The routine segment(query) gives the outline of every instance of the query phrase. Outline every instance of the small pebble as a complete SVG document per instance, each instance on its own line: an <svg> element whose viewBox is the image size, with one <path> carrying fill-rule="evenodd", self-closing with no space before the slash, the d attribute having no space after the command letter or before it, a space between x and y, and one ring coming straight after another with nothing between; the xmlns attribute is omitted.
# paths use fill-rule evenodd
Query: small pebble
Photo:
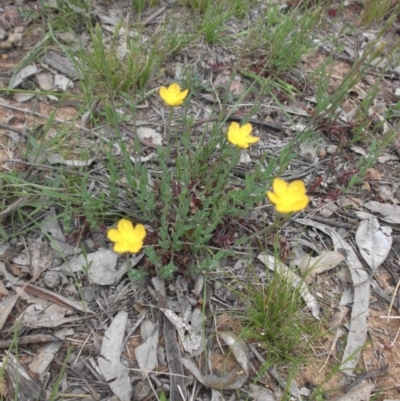
<svg viewBox="0 0 400 401"><path fill-rule="evenodd" d="M336 152L337 146L338 145L329 145L326 150L327 153L330 154L334 154Z"/></svg>
<svg viewBox="0 0 400 401"><path fill-rule="evenodd" d="M47 288L52 289L60 286L61 282L61 278L59 274L55 272L49 271L45 273L44 278L44 284L45 284Z"/></svg>
<svg viewBox="0 0 400 401"><path fill-rule="evenodd" d="M96 296L94 289L90 286L85 287L81 288L81 293L83 298L86 302L90 302L94 300Z"/></svg>

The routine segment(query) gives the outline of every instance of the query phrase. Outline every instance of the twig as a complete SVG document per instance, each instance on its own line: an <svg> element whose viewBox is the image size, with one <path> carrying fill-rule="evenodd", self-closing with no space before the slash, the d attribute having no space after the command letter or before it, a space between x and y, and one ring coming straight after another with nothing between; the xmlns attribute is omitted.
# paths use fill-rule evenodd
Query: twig
<svg viewBox="0 0 400 401"><path fill-rule="evenodd" d="M165 8L167 7L163 6L162 7L145 19L142 24L144 26L148 25L148 24L160 15L167 9Z"/></svg>
<svg viewBox="0 0 400 401"><path fill-rule="evenodd" d="M351 224L343 222L339 222L334 220L316 216L311 216L310 219L318 222L324 224L330 225L335 227L347 229L349 230L354 228L356 226Z"/></svg>
<svg viewBox="0 0 400 401"><path fill-rule="evenodd" d="M15 132L21 135L25 136L27 135L26 130L24 130L17 128L11 126L0 122L0 128L1 128Z"/></svg>

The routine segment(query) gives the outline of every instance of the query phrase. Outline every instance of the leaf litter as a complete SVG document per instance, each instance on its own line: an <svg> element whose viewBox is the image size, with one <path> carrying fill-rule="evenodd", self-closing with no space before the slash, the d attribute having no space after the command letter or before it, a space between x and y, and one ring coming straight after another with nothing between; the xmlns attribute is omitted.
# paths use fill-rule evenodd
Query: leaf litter
<svg viewBox="0 0 400 401"><path fill-rule="evenodd" d="M22 356L23 365L10 351L4 354L11 393L17 372L21 379L19 399L29 399L33 394L40 398L42 390L31 374L43 375L54 367L54 357L66 355L63 351L65 343L78 345L67 363L70 367L100 378L100 383L81 381L81 394L87 394L87 388L104 395L110 390L121 399L143 399L162 389L170 390L170 400L181 399L196 379L211 391L212 399L228 399L223 397L235 388L250 391L254 399L266 400L279 394L277 383L284 389L285 384L274 371L269 372L274 383L267 388L250 386L257 372L253 372L254 355L249 354L245 344L231 332L218 333L221 349L227 348L233 355L228 373L215 372L217 365L215 355L208 367L201 366L200 359L205 352L204 340L211 332L204 332L203 301L207 310L227 310L236 303L234 294L210 282L183 286L178 281L164 292L158 284L155 290L160 316L148 304L149 292L141 284L125 282L126 264L120 264L107 248L105 243L88 246L87 260L80 252L80 247L69 242L57 218L57 211L53 208L43 221L36 237L26 236L23 249L12 259L1 256L1 298L0 303L2 332L10 338L11 322L17 322L36 333L47 327L56 339L40 347L32 346L32 357ZM382 315L386 305L370 295L368 289L371 281L371 290L383 288L389 302L395 295L395 288L381 266L395 273L388 263L399 259L393 251L397 239L399 206L382 202L382 198L364 203L352 199L374 199L374 193L367 189L365 193L353 193L351 198L332 199L336 205L320 217L329 218L332 225L304 219L297 221L317 231L308 231L314 252L308 252L306 246L291 264L263 254L260 260L290 274L301 287L305 301L316 318L320 316L315 290L315 283L322 283L336 273L341 286L334 283L323 295L335 303L335 297L341 294L338 311L329 328L350 327L341 368L348 374L355 375L357 359L346 362L348 355L359 354L359 348L364 346L363 356L368 370L377 363L373 352L365 342L367 329L373 335L381 354L395 365L400 355L398 347L390 347L387 342L398 327L392 322L384 327L377 317ZM17 71L3 88L18 88L36 81L42 91L47 91L57 87L61 91L73 90L71 83L79 78L79 73L69 58L49 50L41 58L41 64L31 64ZM325 167L330 160L324 159L320 144L303 144L299 150L302 160L294 160L292 174L298 174L304 164L314 166L303 175L310 188L319 173L325 183L334 188L351 156L342 153L336 141L335 149L326 153L339 164L331 166L333 174ZM27 111L18 103L11 103L21 110L7 109L7 103L0 103L0 122L17 129L15 119L25 128L31 124L29 100L37 95L19 94L11 102L27 102ZM0 19L2 31L13 34L8 42L0 37L0 41L9 49L23 46L22 36L16 28L22 20L16 9L5 7L6 13L13 18ZM397 168L398 156L388 153L367 179L374 189L380 191L385 184L377 181L391 180L386 175ZM142 117L150 128L135 130L143 146L162 146L162 137L158 131L155 116ZM118 10L104 10L96 7L91 13L104 25L114 26L123 21ZM54 154L45 162L55 166L66 165L73 168L90 165L98 161L90 157L87 162ZM368 399L376 386L362 383L335 400ZM309 113L303 104L288 104L286 112L296 116L296 127L305 127ZM275 120L271 123L281 127L273 133L263 132L265 142L272 148L274 143L284 144L282 121ZM248 82L237 75L230 88L232 95L240 95ZM354 226L355 244L362 258L358 257L350 241L339 235L349 226ZM70 292L73 287L93 290L89 309L77 291ZM61 281L52 288L41 276L48 272L56 273ZM126 58L126 31L121 30L118 57ZM359 209L360 204L372 213L364 216L346 212L347 208ZM204 103L196 113L207 109L207 96L217 100L219 92L202 94ZM348 65L337 61L334 72L340 79ZM314 191L312 207L323 207L325 200ZM340 116L346 123L352 120L351 110L338 109ZM52 107L39 99L42 113L51 114ZM23 333L17 338L23 348L31 339ZM226 53L216 46L215 51L222 61L229 60ZM67 389L72 380L64 374L62 388ZM252 154L244 159L250 165L260 155ZM57 335L60 331L50 330L56 326L65 326L65 335ZM145 389L130 384L132 379L148 385ZM288 228L288 233L295 244L300 237ZM272 118L264 115L258 118L261 127L267 127L267 122L261 117ZM351 45L344 47L351 57L356 57ZM162 364L162 349L166 351L168 365ZM318 375L309 376L306 368L303 376L313 382ZM176 58L177 70L182 70L182 60ZM146 154L134 158L146 164ZM229 76L229 69L225 66L221 77ZM364 36L361 40L361 49L368 42ZM328 140L321 145L324 150L331 144ZM394 187L392 200L399 196ZM160 6L158 17L166 11ZM139 312L149 314L141 320ZM362 259L371 270L366 272ZM329 82L333 89L338 80ZM144 25L151 23L152 13ZM389 377L397 377L395 369ZM292 396L300 394L292 388ZM19 136L14 143L19 143L23 137ZM210 293L203 299L203 290ZM130 343L136 345L130 353ZM6 136L11 137L10 130L6 130ZM60 254L65 263L58 262ZM248 260L242 265L245 272ZM24 272L22 261L28 269ZM133 374L135 367L140 374ZM364 90L360 88L360 100ZM306 62L313 63L310 56ZM90 321L92 326L83 326ZM349 326L348 315L352 315Z"/></svg>

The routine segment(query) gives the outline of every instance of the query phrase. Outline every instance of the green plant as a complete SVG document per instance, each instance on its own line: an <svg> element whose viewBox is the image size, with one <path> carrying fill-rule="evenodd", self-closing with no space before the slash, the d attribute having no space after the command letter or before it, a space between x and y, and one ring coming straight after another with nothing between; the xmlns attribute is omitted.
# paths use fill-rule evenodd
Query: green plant
<svg viewBox="0 0 400 401"><path fill-rule="evenodd" d="M247 38L243 47L245 56L252 54L257 54L259 60L256 65L252 66L250 70L261 76L273 72L277 74L288 71L298 64L299 59L316 47L312 41L311 34L317 27L319 23L321 15L321 9L317 7L304 15L296 8L284 14L279 11L278 5L274 4L269 4L264 15L260 16L251 27L247 30Z"/></svg>
<svg viewBox="0 0 400 401"><path fill-rule="evenodd" d="M132 5L135 11L136 11L139 13L143 12L146 7L153 7L157 5L158 5L158 0L132 0Z"/></svg>
<svg viewBox="0 0 400 401"><path fill-rule="evenodd" d="M246 315L242 317L243 336L249 340L254 340L267 350L267 366L277 365L282 365L287 363L299 366L309 351L307 343L310 338L317 333L316 328L317 324L312 319L310 312L305 309L299 286L294 287L290 278L276 272L271 273L266 271L266 281L262 283L254 272L250 272L251 276L243 284L243 290L239 295L246 304Z"/></svg>
<svg viewBox="0 0 400 401"><path fill-rule="evenodd" d="M363 24L368 27L373 23L381 23L388 15L392 15L397 14L400 6L400 0L365 0L363 4L364 9L361 16Z"/></svg>
<svg viewBox="0 0 400 401"><path fill-rule="evenodd" d="M156 70L162 58L162 54L157 38L151 45L143 43L139 30L133 38L128 31L128 27L123 27L121 23L120 25L116 27L113 35L109 37L104 36L99 25L97 25L91 30L92 50L89 52L82 48L79 53L79 55L82 61L79 65L82 75L81 85L84 92L90 94L94 93L103 95L107 94L111 99L115 99L119 95L123 93L127 93L131 96L135 94L137 90L143 90L152 73ZM126 45L121 45L121 40Z"/></svg>

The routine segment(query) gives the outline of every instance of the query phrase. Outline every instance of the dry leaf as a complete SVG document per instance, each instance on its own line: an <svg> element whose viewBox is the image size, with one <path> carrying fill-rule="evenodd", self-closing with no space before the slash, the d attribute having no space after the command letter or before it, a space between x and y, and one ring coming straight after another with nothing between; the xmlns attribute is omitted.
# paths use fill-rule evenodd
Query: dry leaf
<svg viewBox="0 0 400 401"><path fill-rule="evenodd" d="M387 204L374 201L369 201L371 202L367 202L364 206L368 209L372 211L380 214L382 219L390 223L399 224L400 224L400 206L396 205Z"/></svg>
<svg viewBox="0 0 400 401"><path fill-rule="evenodd" d="M135 348L135 355L140 368L142 369L142 376L144 379L147 375L147 372L153 371L158 365L157 358L157 348L159 335L159 331L158 324L155 324L148 320L145 320L142 324L141 328L141 332L143 343Z"/></svg>
<svg viewBox="0 0 400 401"><path fill-rule="evenodd" d="M277 397L276 397L275 393L268 389L259 385L252 384L251 387L250 397L256 401L277 401Z"/></svg>
<svg viewBox="0 0 400 401"><path fill-rule="evenodd" d="M36 303L28 306L21 314L19 320L21 324L27 327L34 328L52 328L57 327L63 324L75 321L76 319L75 317L69 318L65 318L64 315L68 312L67 309L55 304L49 306L40 304L41 303Z"/></svg>
<svg viewBox="0 0 400 401"><path fill-rule="evenodd" d="M0 296L4 296L8 294L8 292L3 283L3 281L0 281Z"/></svg>
<svg viewBox="0 0 400 401"><path fill-rule="evenodd" d="M368 170L367 168L367 179L371 180L372 181L380 181L383 179L382 174L377 171L377 170L373 168L369 168Z"/></svg>
<svg viewBox="0 0 400 401"><path fill-rule="evenodd" d="M387 257L391 249L393 240L391 236L392 229L389 227L381 226L376 218L370 218L372 219L365 220L360 223L357 229L355 239L363 258L374 273L378 267L382 264Z"/></svg>
<svg viewBox="0 0 400 401"><path fill-rule="evenodd" d="M51 248L65 256L69 256L71 255L78 254L82 251L75 246L68 244L58 221L56 213L54 208L50 208L50 210L47 214L47 218L42 222L41 227L42 233L43 231L46 237L49 233L51 235L52 239L50 243Z"/></svg>
<svg viewBox="0 0 400 401"><path fill-rule="evenodd" d="M163 308L159 308L165 315L168 319L175 327L178 332L181 342L185 351L191 354L196 353L196 354L202 350L202 338L200 334L196 334L195 330L180 317L170 310ZM185 335L186 331L189 334Z"/></svg>
<svg viewBox="0 0 400 401"><path fill-rule="evenodd" d="M42 385L36 380L32 379L22 364L17 359L14 355L7 351L6 354L3 358L3 360L0 364L0 370L4 373L6 386L7 386L6 390L9 396L7 399L22 401L42 400L47 398L42 392Z"/></svg>
<svg viewBox="0 0 400 401"><path fill-rule="evenodd" d="M345 261L350 271L353 283L354 293L354 298L348 337L346 347L342 359L341 371L348 375L353 375L353 371L357 364L361 349L365 343L368 329L367 320L369 313L370 285L369 275L364 269L355 252L352 247L337 234L332 228L308 219L295 219L295 222L317 228L332 238L334 249L337 251L345 251L346 257Z"/></svg>
<svg viewBox="0 0 400 401"><path fill-rule="evenodd" d="M40 88L47 91L53 89L53 75L48 72L39 72L41 73L37 73L35 76L38 82Z"/></svg>
<svg viewBox="0 0 400 401"><path fill-rule="evenodd" d="M52 266L54 258L50 250L47 242L41 237L34 239L28 239L28 252L30 256L30 263L32 270L32 275L35 280L41 273L45 271Z"/></svg>
<svg viewBox="0 0 400 401"><path fill-rule="evenodd" d="M230 333L224 333L221 337L230 347L238 363L230 372L224 372L223 376L211 375L202 375L196 365L187 359L181 358L182 363L195 377L200 382L207 387L218 390L235 390L241 388L246 382L248 378L248 367L249 363L247 355L247 351L243 343L238 340L236 336Z"/></svg>
<svg viewBox="0 0 400 401"><path fill-rule="evenodd" d="M32 360L29 364L30 371L42 376L46 371L51 362L54 360L56 354L61 347L66 336L71 336L75 333L73 329L63 329L54 334L53 341L43 346L38 348L35 355ZM57 338L59 339L57 342Z"/></svg>
<svg viewBox="0 0 400 401"><path fill-rule="evenodd" d="M132 394L132 387L129 376L129 371L127 367L121 363L121 356L123 340L128 317L128 313L124 311L120 311L114 318L109 328L105 331L102 343L100 355L98 359L98 364L103 375L115 395L119 397L120 401L130 401Z"/></svg>
<svg viewBox="0 0 400 401"><path fill-rule="evenodd" d="M101 248L94 252L86 255L86 257L81 255L70 260L69 262L64 264L56 269L60 271L74 272L81 271L88 269L88 276L95 284L102 285L113 285L117 276L116 266L118 255L114 252L105 248Z"/></svg>
<svg viewBox="0 0 400 401"><path fill-rule="evenodd" d="M306 255L300 258L296 258L293 262L300 270L302 274L307 274L306 278L306 282L309 283L314 276L322 273L331 269L335 267L339 264L345 259L344 255L339 252L335 251L323 251L319 256L313 257Z"/></svg>
<svg viewBox="0 0 400 401"><path fill-rule="evenodd" d="M152 128L140 127L138 127L136 131L137 136L140 142L143 144L149 143L156 146L162 146L162 136Z"/></svg>
<svg viewBox="0 0 400 401"><path fill-rule="evenodd" d="M364 381L355 387L350 391L344 395L340 397L332 399L331 401L365 401L370 400L371 393L375 386L374 384L369 384Z"/></svg>
<svg viewBox="0 0 400 401"><path fill-rule="evenodd" d="M19 297L19 295L14 295L0 302L0 330L3 328L4 324L12 310L15 304Z"/></svg>
<svg viewBox="0 0 400 401"><path fill-rule="evenodd" d="M9 89L13 89L19 86L23 81L31 76L36 74L38 72L38 68L35 64L31 64L24 68L20 71L13 77L11 79L9 83Z"/></svg>
<svg viewBox="0 0 400 401"><path fill-rule="evenodd" d="M345 317L347 316L349 311L350 311L350 308L346 306L338 306L338 310L333 314L329 321L328 325L328 329L333 330L341 326Z"/></svg>
<svg viewBox="0 0 400 401"><path fill-rule="evenodd" d="M29 294L34 295L41 298L49 300L65 308L80 312L85 314L87 313L94 314L94 312L89 309L85 307L84 301L82 300L82 304L79 303L62 296L51 291L46 289L29 284L16 284L17 290L20 289Z"/></svg>

